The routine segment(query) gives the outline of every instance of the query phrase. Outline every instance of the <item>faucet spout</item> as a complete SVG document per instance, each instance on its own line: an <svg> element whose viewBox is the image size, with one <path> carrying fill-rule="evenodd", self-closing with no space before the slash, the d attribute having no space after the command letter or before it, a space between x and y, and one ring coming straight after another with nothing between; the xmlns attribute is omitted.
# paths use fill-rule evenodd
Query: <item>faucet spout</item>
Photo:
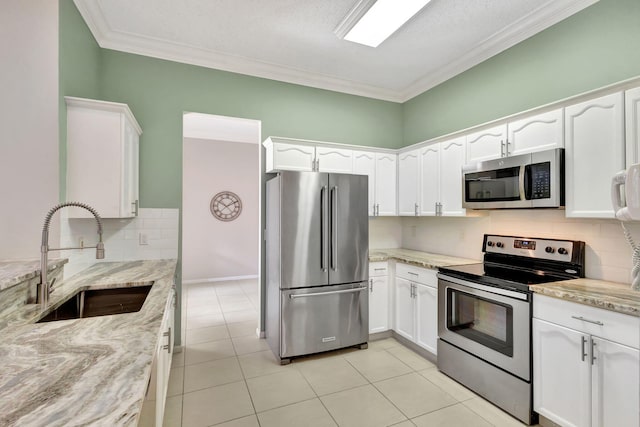
<svg viewBox="0 0 640 427"><path fill-rule="evenodd" d="M105 253L102 238L103 233L101 217L95 209L86 204L77 202L65 202L57 205L50 209L46 215L42 231L41 253L40 280L37 303L47 306L49 302L49 296L51 292L51 285L54 283L49 283L47 278L48 272L48 252L51 250L60 250L65 248L57 249L50 249L48 245L49 228L53 214L62 208L70 206L84 208L93 214L97 223L97 230L99 238L96 248L96 259L104 259Z"/></svg>

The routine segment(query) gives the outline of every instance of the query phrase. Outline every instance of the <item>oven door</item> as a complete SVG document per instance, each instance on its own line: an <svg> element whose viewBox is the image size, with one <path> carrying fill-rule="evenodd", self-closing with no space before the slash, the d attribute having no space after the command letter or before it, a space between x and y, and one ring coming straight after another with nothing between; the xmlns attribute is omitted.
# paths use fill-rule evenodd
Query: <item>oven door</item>
<svg viewBox="0 0 640 427"><path fill-rule="evenodd" d="M438 332L439 338L488 362L526 381L530 381L531 373L531 334L531 319L530 298L528 294L483 285L439 274L438 287Z"/></svg>

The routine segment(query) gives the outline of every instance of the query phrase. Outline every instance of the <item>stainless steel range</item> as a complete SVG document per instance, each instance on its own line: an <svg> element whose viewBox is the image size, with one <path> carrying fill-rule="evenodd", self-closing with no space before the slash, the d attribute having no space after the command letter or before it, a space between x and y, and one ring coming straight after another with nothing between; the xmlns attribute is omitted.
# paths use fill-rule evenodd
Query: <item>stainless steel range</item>
<svg viewBox="0 0 640 427"><path fill-rule="evenodd" d="M527 424L537 423L537 416L532 409L532 352L531 348L532 294L528 285L584 277L585 243L579 241L544 239L494 235L485 235L483 243L484 263L440 268L438 276L438 369Z"/></svg>

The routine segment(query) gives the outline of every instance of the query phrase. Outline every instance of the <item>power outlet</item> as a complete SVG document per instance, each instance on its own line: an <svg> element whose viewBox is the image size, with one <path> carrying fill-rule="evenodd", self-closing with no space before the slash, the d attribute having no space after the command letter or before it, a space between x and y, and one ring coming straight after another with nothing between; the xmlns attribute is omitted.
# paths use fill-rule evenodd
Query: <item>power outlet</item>
<svg viewBox="0 0 640 427"><path fill-rule="evenodd" d="M139 233L139 245L148 245L148 235L145 233Z"/></svg>

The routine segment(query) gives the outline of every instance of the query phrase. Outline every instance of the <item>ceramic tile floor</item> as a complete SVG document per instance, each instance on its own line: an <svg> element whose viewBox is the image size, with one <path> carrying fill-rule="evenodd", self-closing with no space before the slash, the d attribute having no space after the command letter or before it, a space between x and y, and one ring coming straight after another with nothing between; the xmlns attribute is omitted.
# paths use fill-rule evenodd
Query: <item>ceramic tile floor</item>
<svg viewBox="0 0 640 427"><path fill-rule="evenodd" d="M523 426L523 424L439 372L433 364L400 344L392 338L371 342L367 350L348 349L294 360L290 365L282 366L276 362L265 341L257 338L256 333L259 300L256 280L230 282L185 285L183 320L186 326L183 352L174 355L167 398L164 425L171 427L223 426L236 427L395 426L462 426Z"/></svg>

